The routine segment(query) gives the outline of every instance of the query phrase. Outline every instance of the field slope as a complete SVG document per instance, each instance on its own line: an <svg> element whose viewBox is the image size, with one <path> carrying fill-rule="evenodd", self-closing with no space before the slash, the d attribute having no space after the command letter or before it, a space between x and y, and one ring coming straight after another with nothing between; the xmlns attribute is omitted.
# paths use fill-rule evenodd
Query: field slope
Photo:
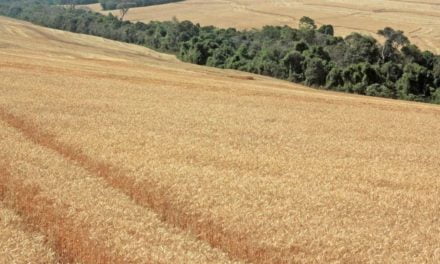
<svg viewBox="0 0 440 264"><path fill-rule="evenodd" d="M158 6L144 7L131 9L125 19L147 22L153 20L169 20L173 17L183 20L189 20L206 25L215 25L221 27L233 27L241 29L259 28L266 25L288 25L296 27L300 18L304 16L310 16L320 24L334 24L337 35L345 35L355 32L361 32L373 35L380 29L388 26L405 31L406 35L410 37L411 41L423 49L427 49L440 54L440 29L438 21L440 17L440 4L438 0L365 0L361 1L345 0L232 0L186 0L182 2ZM88 5L92 10L101 11L100 4ZM114 15L119 15L118 11L114 11Z"/></svg>
<svg viewBox="0 0 440 264"><path fill-rule="evenodd" d="M185 64L171 56L157 53L141 47L98 38L38 27L27 23L0 17L0 196L2 205L22 219L18 232L26 232L22 239L24 244L35 231L40 238L31 245L48 257L71 263L334 263L435 263L440 261L440 106L319 91L264 77Z"/></svg>

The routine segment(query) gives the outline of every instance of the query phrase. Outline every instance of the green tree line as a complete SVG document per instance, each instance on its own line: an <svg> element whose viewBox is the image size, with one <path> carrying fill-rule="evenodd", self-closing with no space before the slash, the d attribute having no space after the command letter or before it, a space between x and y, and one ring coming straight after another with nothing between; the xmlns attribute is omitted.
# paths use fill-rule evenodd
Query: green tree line
<svg viewBox="0 0 440 264"><path fill-rule="evenodd" d="M415 45L410 42L403 32L388 27L378 31L385 41L381 43L371 36L353 33L345 37L334 36L333 25L323 25L318 27L312 19L307 17L302 18L297 28L286 26L266 26L261 29L239 31L233 28L223 29L210 26L201 26L188 21L180 21L176 20L161 22L156 21L148 23L121 21L118 17L111 15L105 16L94 12L51 5L41 0L0 0L0 14L29 21L36 24L58 29L99 36L106 38L145 46L159 51L176 54L179 59L196 64L228 69L235 69L282 79L318 88L365 95L425 102L440 103L440 57L429 51L422 51Z"/></svg>

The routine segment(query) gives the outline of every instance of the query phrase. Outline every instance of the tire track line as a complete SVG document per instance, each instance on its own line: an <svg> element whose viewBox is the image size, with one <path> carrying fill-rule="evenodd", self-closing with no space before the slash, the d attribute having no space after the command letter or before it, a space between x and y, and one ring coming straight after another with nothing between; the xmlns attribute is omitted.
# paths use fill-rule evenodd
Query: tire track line
<svg viewBox="0 0 440 264"><path fill-rule="evenodd" d="M24 183L23 180L16 179L11 175L7 166L0 164L0 196L7 205L13 208L19 215L24 216L23 219L30 228L34 229L43 234L45 234L53 249L57 255L57 259L62 263L77 263L78 261L86 263L125 263L122 257L113 255L98 241L92 240L86 227L76 225L73 220L68 217L68 206L63 207L55 206L55 202L49 198L44 196L38 186Z"/></svg>

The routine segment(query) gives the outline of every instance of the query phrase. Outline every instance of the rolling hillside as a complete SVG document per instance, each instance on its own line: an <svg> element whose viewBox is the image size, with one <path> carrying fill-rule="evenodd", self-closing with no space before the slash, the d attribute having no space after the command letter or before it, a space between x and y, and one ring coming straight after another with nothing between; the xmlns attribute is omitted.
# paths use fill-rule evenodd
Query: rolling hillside
<svg viewBox="0 0 440 264"><path fill-rule="evenodd" d="M174 16L181 20L189 20L206 25L215 25L221 27L233 27L241 29L257 28L267 25L284 25L297 26L300 18L304 16L310 16L320 24L331 24L335 26L336 34L345 35L355 31L374 35L378 30L388 26L398 29L404 30L413 43L424 49L428 49L440 54L440 29L438 21L440 17L440 3L436 0L411 1L407 0L365 0L361 1L343 0L316 0L310 1L296 0L187 0L182 2L157 6L134 8L127 14L126 18L134 21L169 20ZM100 4L88 6L95 11L100 11ZM120 15L116 10L115 14Z"/></svg>
<svg viewBox="0 0 440 264"><path fill-rule="evenodd" d="M23 262L60 263L410 263L435 263L440 261L440 106L313 90L286 82L249 74L185 64L172 57L141 47L88 36L53 30L6 18L0 18L0 253L7 252L6 260L22 258ZM15 234L13 242L2 235L7 232Z"/></svg>

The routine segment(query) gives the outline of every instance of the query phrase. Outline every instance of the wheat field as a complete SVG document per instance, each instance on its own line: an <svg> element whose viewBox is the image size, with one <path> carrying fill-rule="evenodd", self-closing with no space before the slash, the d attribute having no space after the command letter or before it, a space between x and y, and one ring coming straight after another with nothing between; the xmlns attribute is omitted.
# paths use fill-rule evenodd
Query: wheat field
<svg viewBox="0 0 440 264"><path fill-rule="evenodd" d="M175 17L181 20L189 20L206 25L215 25L221 27L233 27L241 29L259 28L266 25L286 25L297 27L299 19L304 16L308 16L314 19L319 25L326 24L334 25L336 34L344 36L354 31L375 36L378 30L388 26L405 31L410 40L423 49L427 49L440 54L440 2L436 0L363 0L359 1L347 0L185 0L185 1L169 4L131 9L126 16L128 20L147 22L153 20L169 20ZM98 3L87 7L99 12L101 8ZM115 15L119 15L118 11L112 11ZM102 11L103 14L109 11Z"/></svg>
<svg viewBox="0 0 440 264"><path fill-rule="evenodd" d="M315 90L286 82L240 72L203 67L179 62L176 58L141 47L88 36L38 27L27 23L0 17L0 255L3 262L13 259L18 263L88 263L439 263L440 256L440 106L359 96Z"/></svg>

